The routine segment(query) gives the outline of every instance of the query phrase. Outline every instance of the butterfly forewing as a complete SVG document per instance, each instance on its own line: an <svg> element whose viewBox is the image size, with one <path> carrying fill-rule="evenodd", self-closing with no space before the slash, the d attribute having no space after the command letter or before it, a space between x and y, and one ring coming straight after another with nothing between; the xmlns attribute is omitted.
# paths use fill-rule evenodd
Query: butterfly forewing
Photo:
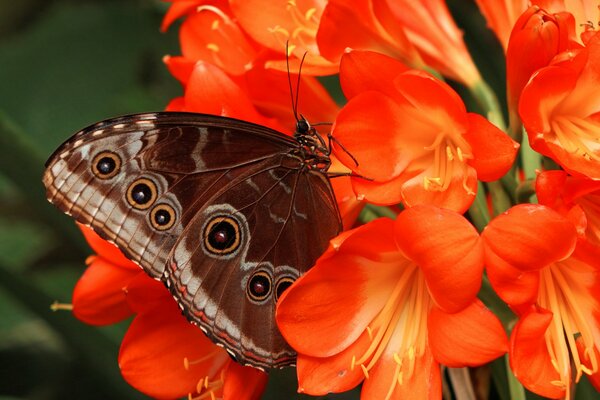
<svg viewBox="0 0 600 400"><path fill-rule="evenodd" d="M224 346L239 362L262 368L288 365L294 363L294 354L278 332L274 318L275 305L278 295L311 266L340 229L340 219L330 183L323 172L308 168L295 140L268 128L228 118L197 114L164 112L121 117L105 121L82 130L62 145L48 161L44 178L48 199L79 222L90 226L102 237L113 242L152 277L165 281L189 320L197 324L216 342Z"/></svg>

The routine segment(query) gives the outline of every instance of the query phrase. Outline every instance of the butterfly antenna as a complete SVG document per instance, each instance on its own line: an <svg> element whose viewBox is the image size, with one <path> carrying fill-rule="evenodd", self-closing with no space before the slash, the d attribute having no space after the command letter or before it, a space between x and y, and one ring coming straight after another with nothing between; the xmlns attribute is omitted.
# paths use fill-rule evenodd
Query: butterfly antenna
<svg viewBox="0 0 600 400"><path fill-rule="evenodd" d="M297 97L295 102L294 98L294 94L291 79L290 69L289 62L289 41L286 41L286 63L288 79L289 91L291 100L292 108L296 121L300 121L299 120L297 113Z"/></svg>
<svg viewBox="0 0 600 400"><path fill-rule="evenodd" d="M301 78L301 72L306 56L308 52L306 51L305 51L300 62L298 73L297 83L296 88L296 92L295 105L296 109L294 110L294 114L297 115L297 111L299 99L299 94Z"/></svg>

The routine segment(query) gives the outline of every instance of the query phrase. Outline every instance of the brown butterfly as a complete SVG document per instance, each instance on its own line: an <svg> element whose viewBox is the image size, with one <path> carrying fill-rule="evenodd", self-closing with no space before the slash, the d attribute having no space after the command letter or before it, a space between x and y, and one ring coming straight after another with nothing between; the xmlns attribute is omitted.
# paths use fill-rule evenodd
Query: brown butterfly
<svg viewBox="0 0 600 400"><path fill-rule="evenodd" d="M341 221L328 175L330 146L304 119L299 120L297 132L293 138L263 126L225 117L179 112L160 112L133 115L102 121L77 133L58 148L48 161L43 180L49 201L81 223L90 226L102 237L116 244L126 256L137 263L152 277L165 283L190 321L198 326L216 343L225 347L238 362L263 369L286 366L295 363L295 354L279 333L274 319L276 301L285 289L310 268L341 229Z"/></svg>

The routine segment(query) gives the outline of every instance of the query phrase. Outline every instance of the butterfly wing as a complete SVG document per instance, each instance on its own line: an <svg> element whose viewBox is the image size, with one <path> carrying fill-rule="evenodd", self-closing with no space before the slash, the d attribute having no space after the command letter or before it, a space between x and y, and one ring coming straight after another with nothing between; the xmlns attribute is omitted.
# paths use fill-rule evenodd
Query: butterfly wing
<svg viewBox="0 0 600 400"><path fill-rule="evenodd" d="M60 147L48 161L44 178L48 199L79 222L90 226L102 237L114 243L151 276L166 282L188 318L199 325L213 340L223 345L241 362L265 368L293 363L293 353L281 338L273 319L277 288L281 289L311 266L340 228L340 221L330 184L323 174L302 168L302 159L292 154L297 142L268 128L228 118L196 114L164 112L129 116L108 120L82 130Z"/></svg>

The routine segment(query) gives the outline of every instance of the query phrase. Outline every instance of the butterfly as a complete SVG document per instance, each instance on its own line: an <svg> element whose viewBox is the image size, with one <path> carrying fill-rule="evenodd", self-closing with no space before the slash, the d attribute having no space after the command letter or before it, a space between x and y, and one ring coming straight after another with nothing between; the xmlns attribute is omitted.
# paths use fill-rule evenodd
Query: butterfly
<svg viewBox="0 0 600 400"><path fill-rule="evenodd" d="M226 117L180 112L158 112L132 115L105 120L81 130L60 146L48 160L43 179L49 201L79 222L89 226L103 238L113 243L130 259L139 264L148 275L165 283L189 321L199 326L211 340L222 346L241 364L266 369L294 364L296 355L279 333L275 320L275 305L282 293L299 277L310 268L327 247L330 240L341 231L341 220L328 174L330 146L316 130L303 119L298 120L296 134L291 137L266 127Z"/></svg>

